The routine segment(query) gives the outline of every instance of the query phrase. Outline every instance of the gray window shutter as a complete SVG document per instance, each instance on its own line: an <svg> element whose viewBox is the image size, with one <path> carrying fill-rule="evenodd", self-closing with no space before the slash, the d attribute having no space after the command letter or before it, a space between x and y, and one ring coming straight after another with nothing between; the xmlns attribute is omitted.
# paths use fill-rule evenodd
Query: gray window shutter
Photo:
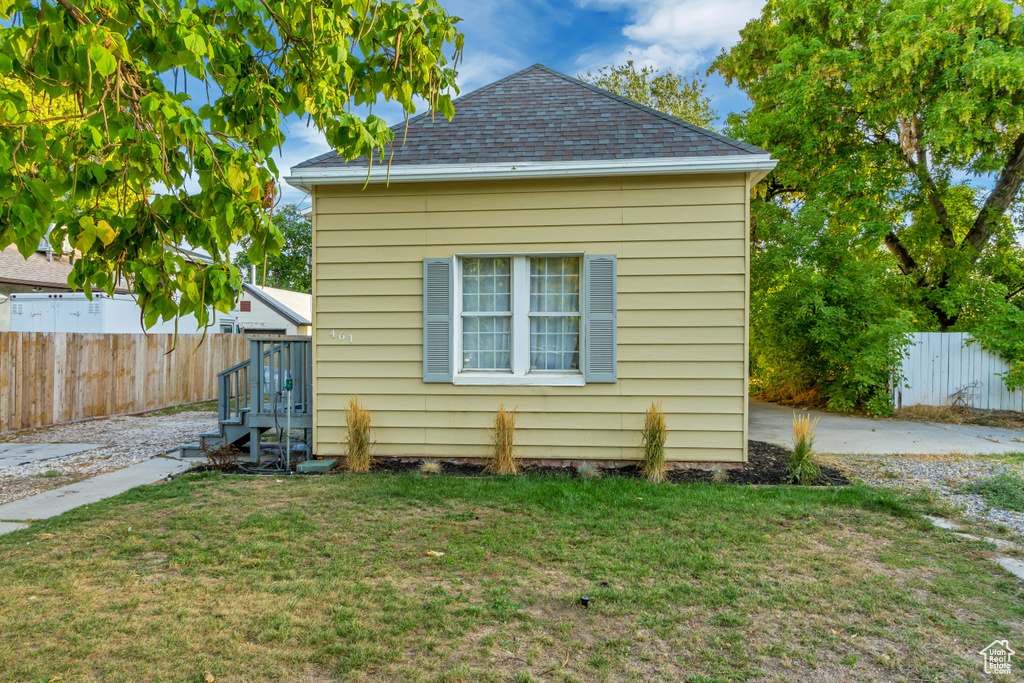
<svg viewBox="0 0 1024 683"><path fill-rule="evenodd" d="M423 261L424 274L423 293L423 381L435 383L451 383L453 379L453 316L454 312L453 291L453 260L449 258L428 258Z"/></svg>
<svg viewBox="0 0 1024 683"><path fill-rule="evenodd" d="M613 255L587 255L585 261L586 302L585 311L586 338L584 374L585 382L602 383L613 383L617 381L617 257Z"/></svg>

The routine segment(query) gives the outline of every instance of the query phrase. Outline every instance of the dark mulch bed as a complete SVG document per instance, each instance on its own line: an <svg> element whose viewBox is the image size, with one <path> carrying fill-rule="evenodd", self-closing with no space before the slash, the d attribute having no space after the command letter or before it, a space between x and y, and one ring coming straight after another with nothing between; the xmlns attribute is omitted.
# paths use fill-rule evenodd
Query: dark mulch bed
<svg viewBox="0 0 1024 683"><path fill-rule="evenodd" d="M769 443L750 440L748 444L748 461L741 468L726 470L727 477L724 482L735 484L786 485L791 483L786 477L786 468L790 451ZM667 472L666 479L672 483L709 482L714 481L714 471L699 469L678 469ZM527 464L520 470L525 474L579 477L577 470L571 467L543 466ZM442 461L444 474L459 476L484 476L484 465L446 462ZM417 470L421 464L416 461L404 462L392 459L375 462L374 470L401 473ZM821 476L812 484L820 486L836 486L850 484L849 480L837 469L821 466ZM643 478L639 466L630 465L616 468L607 468L603 470L606 476L616 476Z"/></svg>
<svg viewBox="0 0 1024 683"><path fill-rule="evenodd" d="M786 477L786 468L790 451L772 444L750 440L748 444L748 461L742 467L725 471L725 483L756 485L786 485L791 484ZM667 480L674 483L701 482L712 482L715 475L713 471L698 469L669 470L666 476ZM400 474L418 470L421 461L405 461L390 458L374 461L373 471ZM520 470L525 474L579 478L579 474L574 467L543 466L528 464ZM445 475L454 476L486 476L483 465L440 461ZM838 469L822 466L820 477L812 484L819 486L838 486L850 484L848 480ZM644 477L637 465L603 469L604 475L638 478ZM243 474L283 474L278 471L256 472L233 467L228 473Z"/></svg>

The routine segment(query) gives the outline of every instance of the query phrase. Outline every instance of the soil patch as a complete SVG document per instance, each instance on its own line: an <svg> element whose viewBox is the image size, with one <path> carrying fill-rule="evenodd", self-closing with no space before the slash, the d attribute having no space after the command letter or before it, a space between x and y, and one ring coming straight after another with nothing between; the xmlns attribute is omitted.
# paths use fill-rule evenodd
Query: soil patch
<svg viewBox="0 0 1024 683"><path fill-rule="evenodd" d="M720 471L696 468L669 470L666 474L666 480L673 483L713 482L754 485L791 485L786 473L790 450L769 443L750 440L748 444L748 462L737 468ZM371 472L401 474L418 471L422 461L391 458L381 458L373 461ZM442 467L442 475L469 477L489 476L484 464L437 460ZM578 470L571 465L557 466L526 463L520 469L521 474L581 478ZM851 483L840 470L826 465L820 465L820 477L811 484L817 486L842 486ZM638 463L625 466L602 468L604 476L636 478L644 478ZM278 470L263 472L239 468L231 468L223 471L230 474L265 474L279 476L284 473ZM209 469L204 466L197 469Z"/></svg>

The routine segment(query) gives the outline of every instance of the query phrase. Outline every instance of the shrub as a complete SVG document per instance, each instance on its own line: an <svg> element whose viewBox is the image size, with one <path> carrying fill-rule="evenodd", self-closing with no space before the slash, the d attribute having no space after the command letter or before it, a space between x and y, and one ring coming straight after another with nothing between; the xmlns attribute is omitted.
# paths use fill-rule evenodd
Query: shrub
<svg viewBox="0 0 1024 683"><path fill-rule="evenodd" d="M665 454L665 444L667 436L667 425L665 416L660 402L653 402L646 413L645 423L642 435L642 447L643 453L642 472L651 482L660 482L664 480L666 471Z"/></svg>
<svg viewBox="0 0 1024 683"><path fill-rule="evenodd" d="M803 485L812 484L820 475L820 470L812 458L814 438L813 431L819 419L818 417L811 421L809 415L799 416L794 411L793 432L793 440L794 448L790 456L787 468L787 476L792 482Z"/></svg>
<svg viewBox="0 0 1024 683"><path fill-rule="evenodd" d="M201 448L208 460L210 468L219 471L226 471L231 469L237 465L237 460L244 455L235 445L229 444L216 448L210 448L202 443Z"/></svg>
<svg viewBox="0 0 1024 683"><path fill-rule="evenodd" d="M1019 512L1024 512L1024 480L1018 475L1003 473L974 482L959 489L961 493L980 494L990 507Z"/></svg>
<svg viewBox="0 0 1024 683"><path fill-rule="evenodd" d="M757 230L762 245L751 249L750 373L765 399L824 406L835 412L849 412L859 407L873 415L891 415L890 381L899 373L907 334L914 324L887 265L864 253L847 231L832 235L810 215L800 214L799 220L764 214Z"/></svg>
<svg viewBox="0 0 1024 683"><path fill-rule="evenodd" d="M501 403L495 417L492 439L493 449L491 461L487 466L486 471L497 474L518 474L518 467L515 455L514 435L515 431L515 409L507 411Z"/></svg>
<svg viewBox="0 0 1024 683"><path fill-rule="evenodd" d="M371 461L369 453L370 443L370 428L371 418L369 412L361 403L357 395L349 398L346 414L346 422L348 427L346 464L349 471L354 472L365 472L369 470Z"/></svg>

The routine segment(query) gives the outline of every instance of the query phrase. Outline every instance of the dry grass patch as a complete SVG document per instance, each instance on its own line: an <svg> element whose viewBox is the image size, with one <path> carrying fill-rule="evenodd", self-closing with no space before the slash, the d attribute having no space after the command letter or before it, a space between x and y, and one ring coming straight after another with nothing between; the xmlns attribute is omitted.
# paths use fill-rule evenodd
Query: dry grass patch
<svg viewBox="0 0 1024 683"><path fill-rule="evenodd" d="M906 421L927 422L934 422L959 425L975 425L1016 430L1024 430L1024 413L1014 411L996 410L985 410L955 405L929 406L924 404L900 408L895 410L893 419Z"/></svg>

